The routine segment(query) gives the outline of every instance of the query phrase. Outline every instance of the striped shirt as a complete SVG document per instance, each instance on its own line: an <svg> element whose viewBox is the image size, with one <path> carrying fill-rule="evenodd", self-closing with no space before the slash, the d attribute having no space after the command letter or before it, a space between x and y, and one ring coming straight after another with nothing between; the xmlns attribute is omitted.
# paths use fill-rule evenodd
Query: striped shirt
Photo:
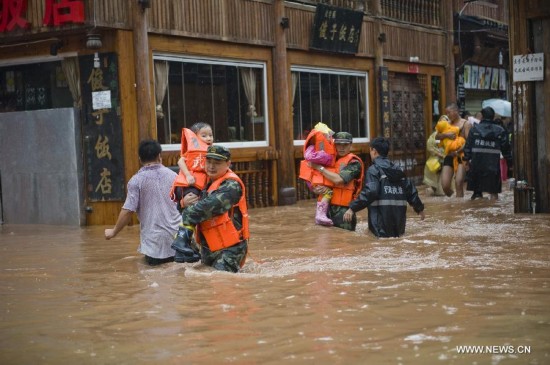
<svg viewBox="0 0 550 365"><path fill-rule="evenodd" d="M176 177L176 173L159 163L143 167L128 181L128 192L123 208L137 213L140 224L140 244L137 251L152 258L162 259L175 255L175 251L170 247L181 219L176 207L176 203L171 200L169 196L172 184Z"/></svg>

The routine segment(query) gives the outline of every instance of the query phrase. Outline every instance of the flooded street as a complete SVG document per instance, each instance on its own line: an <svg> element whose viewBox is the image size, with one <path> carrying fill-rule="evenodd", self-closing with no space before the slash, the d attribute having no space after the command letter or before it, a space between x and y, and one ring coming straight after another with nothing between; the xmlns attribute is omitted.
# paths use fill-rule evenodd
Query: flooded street
<svg viewBox="0 0 550 365"><path fill-rule="evenodd" d="M291 206L251 210L250 256L241 274L214 272L199 264L169 264L149 268L137 252L139 226L128 227L110 242L103 239L104 226L79 228L47 226L0 225L0 364L351 364L550 364L550 215L513 215L513 194L506 190L499 201L476 200L422 196L426 207L426 220L421 221L409 207L406 236L396 239L377 239L368 233L365 210L359 213L358 233L314 225L314 201L307 201Z"/></svg>

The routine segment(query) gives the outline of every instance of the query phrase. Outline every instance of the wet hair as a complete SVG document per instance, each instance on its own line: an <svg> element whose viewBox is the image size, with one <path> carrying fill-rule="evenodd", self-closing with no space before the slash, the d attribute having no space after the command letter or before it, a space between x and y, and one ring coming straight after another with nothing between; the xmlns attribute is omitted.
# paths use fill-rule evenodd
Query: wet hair
<svg viewBox="0 0 550 365"><path fill-rule="evenodd" d="M211 126L207 123L203 122L197 122L192 125L190 129L195 133L198 133L201 129L206 128L210 128L211 130Z"/></svg>
<svg viewBox="0 0 550 365"><path fill-rule="evenodd" d="M454 103L449 103L446 107L446 109L454 110L458 111L459 109L458 105L457 104L457 103L452 102Z"/></svg>
<svg viewBox="0 0 550 365"><path fill-rule="evenodd" d="M155 140L144 140L140 142L138 150L139 157L142 163L152 162L156 160L158 156L162 151L161 145Z"/></svg>
<svg viewBox="0 0 550 365"><path fill-rule="evenodd" d="M495 115L494 109L491 107L486 107L481 110L483 120L493 120Z"/></svg>
<svg viewBox="0 0 550 365"><path fill-rule="evenodd" d="M388 140L382 137L376 137L371 141L370 146L371 148L375 149L378 153L380 155L383 157L387 157L387 156L389 152L390 145Z"/></svg>

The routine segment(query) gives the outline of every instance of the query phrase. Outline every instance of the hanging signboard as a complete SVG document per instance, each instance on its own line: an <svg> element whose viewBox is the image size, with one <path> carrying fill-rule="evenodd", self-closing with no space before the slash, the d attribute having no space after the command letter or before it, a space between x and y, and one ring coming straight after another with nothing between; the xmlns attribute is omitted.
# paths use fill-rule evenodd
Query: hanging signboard
<svg viewBox="0 0 550 365"><path fill-rule="evenodd" d="M383 130L383 134L385 138L391 138L391 128L390 109L390 105L389 76L389 72L387 67L382 66L379 68L380 96L380 110Z"/></svg>
<svg viewBox="0 0 550 365"><path fill-rule="evenodd" d="M99 62L94 62L94 55L80 56L80 66L83 109L85 116L83 127L83 133L85 137L86 175L88 201L119 201L125 199L125 189L123 155L122 130L119 106L118 73L117 58L115 53L97 54Z"/></svg>
<svg viewBox="0 0 550 365"><path fill-rule="evenodd" d="M363 18L363 12L330 6L322 4L317 4L313 26L310 45L311 49L353 54L357 53L360 37Z"/></svg>
<svg viewBox="0 0 550 365"><path fill-rule="evenodd" d="M536 54L514 55L513 60L513 82L538 81L544 80L544 53L534 53Z"/></svg>

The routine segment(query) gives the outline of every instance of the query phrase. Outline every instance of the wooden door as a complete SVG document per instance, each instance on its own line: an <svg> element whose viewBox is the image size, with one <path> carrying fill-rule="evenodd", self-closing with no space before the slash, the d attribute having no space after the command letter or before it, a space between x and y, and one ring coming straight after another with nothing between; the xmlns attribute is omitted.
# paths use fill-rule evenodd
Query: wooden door
<svg viewBox="0 0 550 365"><path fill-rule="evenodd" d="M390 157L394 162L399 163L406 173L408 177L412 178L417 184L422 182L425 159L425 144L426 140L425 129L425 111L426 79L426 75L394 73L389 73L390 103L390 115L391 121L390 140L391 146Z"/></svg>

